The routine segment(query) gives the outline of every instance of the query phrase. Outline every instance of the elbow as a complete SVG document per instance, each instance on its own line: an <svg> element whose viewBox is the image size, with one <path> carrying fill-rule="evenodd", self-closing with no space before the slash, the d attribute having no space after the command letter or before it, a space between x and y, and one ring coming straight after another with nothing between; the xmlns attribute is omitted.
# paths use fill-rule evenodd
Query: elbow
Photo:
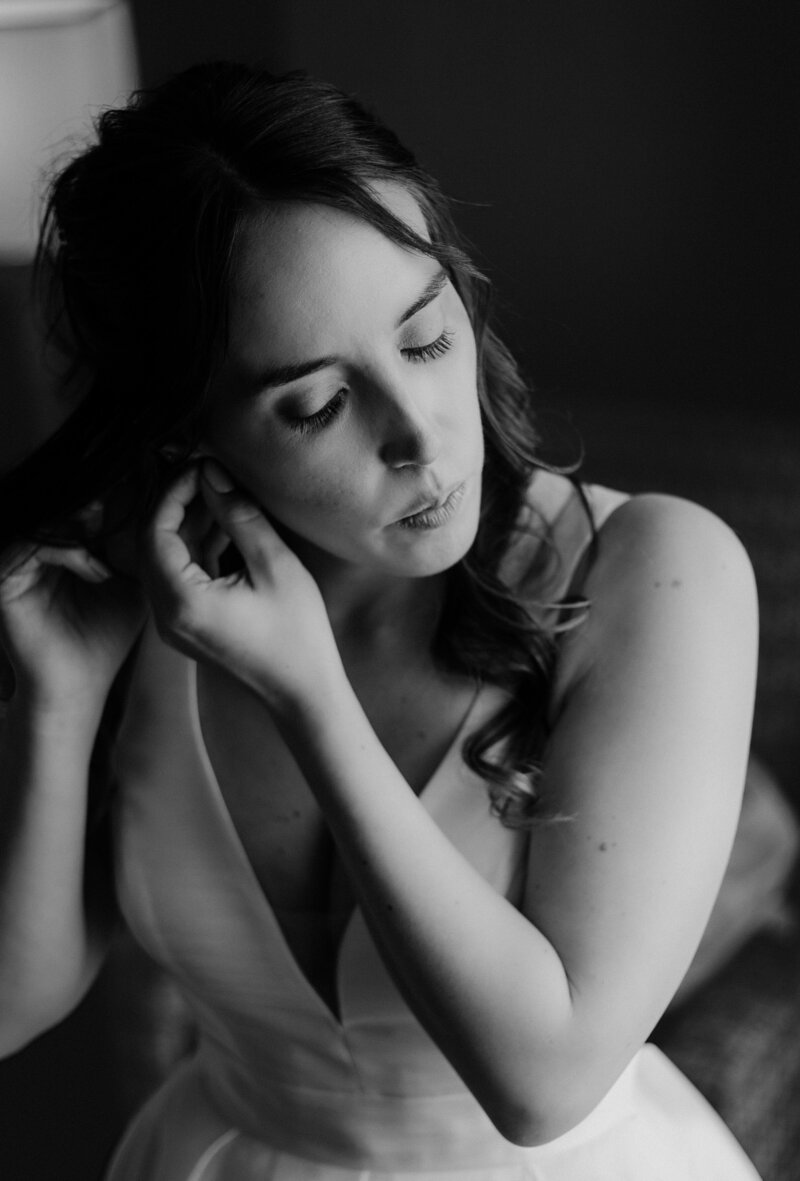
<svg viewBox="0 0 800 1181"><path fill-rule="evenodd" d="M579 1124L591 1110L577 1111L572 1104L563 1106L551 1104L546 1107L525 1103L515 1104L504 1104L501 1110L487 1113L497 1129L504 1138L513 1144L522 1147L537 1147L547 1144L563 1135Z"/></svg>
<svg viewBox="0 0 800 1181"><path fill-rule="evenodd" d="M550 1143L574 1129L596 1109L613 1085L614 1079L609 1073L586 1067L576 1070L537 1070L511 1091L507 1088L483 1104L486 1114L505 1139L520 1147L537 1147Z"/></svg>
<svg viewBox="0 0 800 1181"><path fill-rule="evenodd" d="M509 1142L520 1147L534 1147L547 1142L546 1131L540 1112L533 1110L529 1104L522 1103L518 1104L507 1102L495 1110L485 1107L484 1109L499 1133Z"/></svg>

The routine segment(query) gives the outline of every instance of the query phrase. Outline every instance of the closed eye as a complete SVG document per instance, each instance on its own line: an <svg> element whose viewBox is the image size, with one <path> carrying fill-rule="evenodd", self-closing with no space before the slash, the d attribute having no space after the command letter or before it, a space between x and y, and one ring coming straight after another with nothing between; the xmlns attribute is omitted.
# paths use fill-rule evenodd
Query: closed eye
<svg viewBox="0 0 800 1181"><path fill-rule="evenodd" d="M449 350L452 345L455 334L452 330L445 329L438 338L426 345L413 347L408 347L401 350L406 359L413 362L424 362L433 360L442 356Z"/></svg>
<svg viewBox="0 0 800 1181"><path fill-rule="evenodd" d="M286 416L287 423L292 430L302 434L313 432L322 429L336 417L344 407L348 392L346 387L339 390L330 401L314 414L306 416ZM405 347L401 351L403 356L413 363L422 363L431 361L441 357L451 348L455 337L455 331L445 329L434 341L422 346Z"/></svg>
<svg viewBox="0 0 800 1181"><path fill-rule="evenodd" d="M344 406L348 394L348 390L344 387L335 394L333 398L318 411L308 416L286 416L286 421L290 429L302 434L322 429L337 416Z"/></svg>

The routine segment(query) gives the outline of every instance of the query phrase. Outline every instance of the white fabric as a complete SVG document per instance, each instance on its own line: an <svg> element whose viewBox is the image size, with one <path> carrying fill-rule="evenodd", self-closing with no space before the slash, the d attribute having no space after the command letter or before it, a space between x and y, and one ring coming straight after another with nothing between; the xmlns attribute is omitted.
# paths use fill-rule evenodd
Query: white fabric
<svg viewBox="0 0 800 1181"><path fill-rule="evenodd" d="M430 1181L757 1181L756 1173L710 1106L655 1047L644 1047L591 1115L569 1133L543 1147L519 1148L503 1138L410 1012L386 972L358 910L343 935L337 962L338 1017L322 1000L295 962L243 849L205 750L200 732L194 664L163 645L152 629L144 642L117 757L121 788L116 813L118 884L123 911L140 942L182 984L201 1030L200 1047L141 1111L116 1154L107 1181L354 1181L358 1178ZM500 692L489 686L478 694L454 742L419 797L436 823L496 890L516 902L525 848L525 834L505 828L490 814L485 785L467 770L459 753L463 738L497 707ZM571 528L563 570L568 573L586 543L586 526ZM594 492L595 507L609 512L622 498Z"/></svg>

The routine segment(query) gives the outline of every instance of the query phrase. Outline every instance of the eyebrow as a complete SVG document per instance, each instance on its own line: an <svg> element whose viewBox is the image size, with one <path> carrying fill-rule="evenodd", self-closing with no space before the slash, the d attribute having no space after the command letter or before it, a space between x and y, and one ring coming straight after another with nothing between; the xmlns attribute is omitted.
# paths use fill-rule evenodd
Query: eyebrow
<svg viewBox="0 0 800 1181"><path fill-rule="evenodd" d="M275 367L260 373L252 382L253 388L261 391L291 383L320 370L334 365L339 359L335 356L327 356L312 361Z"/></svg>
<svg viewBox="0 0 800 1181"><path fill-rule="evenodd" d="M274 367L264 371L252 382L253 387L261 391L291 383L337 363L337 356L326 356L311 361ZM431 303L441 292L449 280L447 273L442 267L432 278L420 295L402 314L397 322L398 328Z"/></svg>
<svg viewBox="0 0 800 1181"><path fill-rule="evenodd" d="M430 281L420 296L401 316L397 323L397 327L401 326L429 304L439 295L447 283L449 277L444 269L440 268Z"/></svg>

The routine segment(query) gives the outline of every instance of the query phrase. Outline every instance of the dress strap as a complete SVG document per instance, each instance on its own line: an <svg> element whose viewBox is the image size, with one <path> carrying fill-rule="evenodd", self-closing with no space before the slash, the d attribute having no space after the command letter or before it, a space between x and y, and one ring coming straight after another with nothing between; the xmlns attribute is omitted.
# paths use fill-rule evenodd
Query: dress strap
<svg viewBox="0 0 800 1181"><path fill-rule="evenodd" d="M559 573L560 592L555 597L557 601L567 602L579 593L579 586L593 558L597 536L602 527L615 510L629 499L628 494L597 485L577 484L573 484L573 493L562 512L554 523L552 531L552 542L561 562Z"/></svg>

